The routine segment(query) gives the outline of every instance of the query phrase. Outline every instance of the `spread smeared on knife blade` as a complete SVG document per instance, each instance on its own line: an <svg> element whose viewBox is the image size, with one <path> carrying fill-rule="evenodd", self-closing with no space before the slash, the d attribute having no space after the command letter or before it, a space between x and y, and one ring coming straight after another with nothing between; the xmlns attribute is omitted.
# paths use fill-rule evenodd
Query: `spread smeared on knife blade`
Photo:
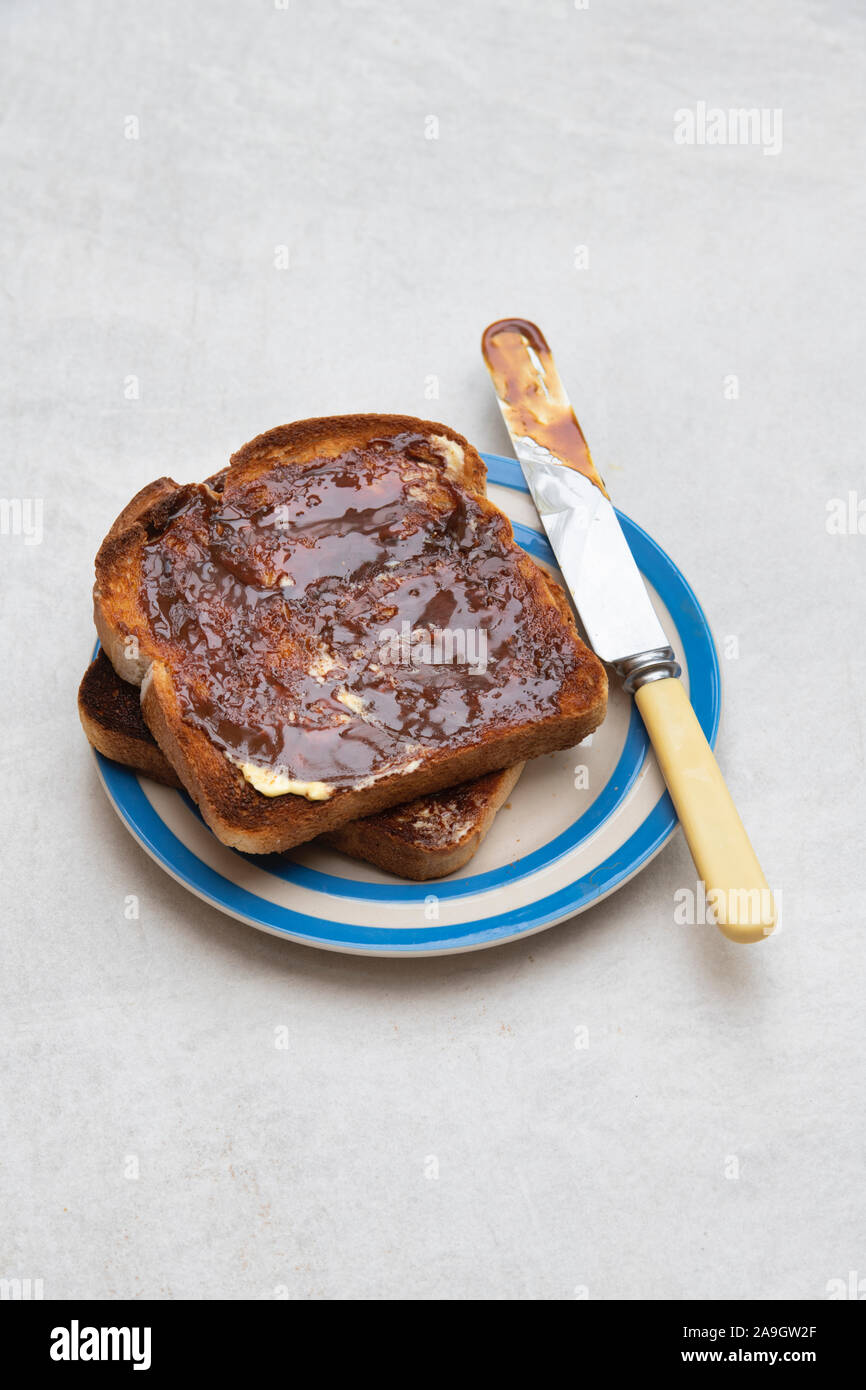
<svg viewBox="0 0 866 1390"><path fill-rule="evenodd" d="M506 424L512 436L524 436L555 456L557 460L582 473L607 496L603 482L595 467L586 441L562 384L546 340L536 325L524 319L513 318L498 321L487 327L482 338L482 352L493 381Z"/></svg>

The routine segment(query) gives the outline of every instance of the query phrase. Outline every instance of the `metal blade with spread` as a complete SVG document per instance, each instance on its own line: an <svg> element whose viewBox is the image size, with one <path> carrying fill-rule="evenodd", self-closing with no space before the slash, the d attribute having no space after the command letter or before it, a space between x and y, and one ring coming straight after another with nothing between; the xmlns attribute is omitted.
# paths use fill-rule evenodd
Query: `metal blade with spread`
<svg viewBox="0 0 866 1390"><path fill-rule="evenodd" d="M616 665L639 653L669 649L667 638L659 622L553 360L549 346L538 327L525 319L514 318L497 321L484 330L482 350L507 428L538 511L593 648L603 660Z"/></svg>

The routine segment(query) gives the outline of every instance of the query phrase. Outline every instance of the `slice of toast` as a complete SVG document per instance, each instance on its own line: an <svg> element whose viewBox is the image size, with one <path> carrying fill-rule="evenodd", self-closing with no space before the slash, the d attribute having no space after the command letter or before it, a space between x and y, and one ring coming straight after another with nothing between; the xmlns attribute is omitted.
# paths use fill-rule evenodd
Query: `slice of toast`
<svg viewBox="0 0 866 1390"><path fill-rule="evenodd" d="M483 496L484 466L475 449L447 426L396 416L350 416L300 422L272 430L239 450L219 484L177 485L165 478L143 490L118 519L96 557L95 620L103 646L118 675L142 686L142 707L148 727L218 839L251 853L279 852L360 818L581 741L605 717L607 682L603 666L579 639L570 610L514 541L509 520ZM462 637L463 660L442 659L432 639ZM476 662L465 655L475 638Z"/></svg>
<svg viewBox="0 0 866 1390"><path fill-rule="evenodd" d="M319 837L314 843L324 843L352 857L365 860L394 875L420 881L438 879L454 872L470 861L490 830L498 813L518 781L524 764L494 772L469 782L360 819Z"/></svg>
<svg viewBox="0 0 866 1390"><path fill-rule="evenodd" d="M514 768L488 774L470 783L364 818L321 837L319 841L356 859L365 860L390 873L413 880L424 881L442 877L464 866L474 855L522 772L522 763ZM178 788L183 784L151 735L142 715L139 689L120 679L101 649L83 676L78 693L79 716L89 742L105 756L166 785Z"/></svg>
<svg viewBox="0 0 866 1390"><path fill-rule="evenodd" d="M151 734L142 715L139 689L119 678L101 648L83 675L78 692L78 709L80 721L90 744L106 757L167 786L181 788L182 783Z"/></svg>

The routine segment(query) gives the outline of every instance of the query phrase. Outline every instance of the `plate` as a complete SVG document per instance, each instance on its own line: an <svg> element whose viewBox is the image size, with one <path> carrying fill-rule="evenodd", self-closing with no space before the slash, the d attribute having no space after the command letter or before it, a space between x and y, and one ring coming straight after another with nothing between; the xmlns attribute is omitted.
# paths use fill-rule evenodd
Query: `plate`
<svg viewBox="0 0 866 1390"><path fill-rule="evenodd" d="M678 822L635 705L613 679L605 724L577 748L531 760L476 856L463 869L445 879L419 884L396 880L372 866L323 848L306 845L286 856L251 857L223 846L207 829L190 799L96 754L101 779L112 804L137 841L175 879L204 900L241 921L291 941L342 952L384 956L437 955L484 948L526 936L573 918L632 879L670 839ZM715 745L720 713L719 663L708 624L694 593L672 560L642 529L619 512L625 534L681 665L691 700L710 744ZM511 517L517 541L556 577L556 566L516 460L485 453L490 497Z"/></svg>

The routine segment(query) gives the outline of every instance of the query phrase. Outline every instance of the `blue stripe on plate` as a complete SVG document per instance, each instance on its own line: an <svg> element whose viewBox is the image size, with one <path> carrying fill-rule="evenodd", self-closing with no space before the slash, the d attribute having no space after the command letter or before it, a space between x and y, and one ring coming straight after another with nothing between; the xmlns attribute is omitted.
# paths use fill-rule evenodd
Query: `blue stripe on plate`
<svg viewBox="0 0 866 1390"><path fill-rule="evenodd" d="M632 875L663 845L677 822L669 798L665 795L634 834L610 857L564 889L529 906L462 926L389 928L367 927L317 918L282 907L237 886L195 856L156 815L132 771L109 761L96 753L103 779L117 810L142 845L175 877L207 900L252 923L264 925L304 944L355 947L385 954L429 950L438 951L472 947L513 938L570 917L607 894Z"/></svg>

